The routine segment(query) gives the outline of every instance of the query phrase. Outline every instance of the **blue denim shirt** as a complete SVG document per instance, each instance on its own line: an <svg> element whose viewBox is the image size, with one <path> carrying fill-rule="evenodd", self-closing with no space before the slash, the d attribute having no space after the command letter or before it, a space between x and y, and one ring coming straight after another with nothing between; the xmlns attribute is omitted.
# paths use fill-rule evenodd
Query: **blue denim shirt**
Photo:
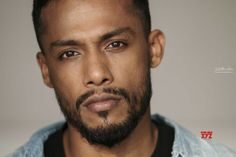
<svg viewBox="0 0 236 157"><path fill-rule="evenodd" d="M176 123L172 121L157 114L156 114L152 116L152 120L159 122L164 122L173 127L174 127L175 131L175 137L172 152L172 157L236 157L236 155L233 151L222 145L213 143L197 137ZM28 142L13 153L7 156L8 157L44 157L43 149L44 143L47 139L49 135L53 133L59 129L63 126L65 122L60 122L40 130L33 135Z"/></svg>

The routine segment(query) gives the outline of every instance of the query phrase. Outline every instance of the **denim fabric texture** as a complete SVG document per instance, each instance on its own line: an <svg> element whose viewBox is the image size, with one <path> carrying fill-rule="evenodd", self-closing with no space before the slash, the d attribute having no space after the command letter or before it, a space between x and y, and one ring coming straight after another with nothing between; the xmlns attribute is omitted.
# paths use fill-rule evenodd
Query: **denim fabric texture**
<svg viewBox="0 0 236 157"><path fill-rule="evenodd" d="M171 126L174 127L175 131L175 137L172 152L172 157L236 157L236 153L231 150L223 145L214 143L208 140L205 140L195 136L187 130L175 122L159 115L157 114L156 114L152 116L152 120L161 123L166 123ZM7 157L44 157L43 148L44 143L47 139L49 135L62 128L65 123L66 122L61 122L54 124L42 129L37 132L31 137L27 143L22 146L13 153L6 156Z"/></svg>

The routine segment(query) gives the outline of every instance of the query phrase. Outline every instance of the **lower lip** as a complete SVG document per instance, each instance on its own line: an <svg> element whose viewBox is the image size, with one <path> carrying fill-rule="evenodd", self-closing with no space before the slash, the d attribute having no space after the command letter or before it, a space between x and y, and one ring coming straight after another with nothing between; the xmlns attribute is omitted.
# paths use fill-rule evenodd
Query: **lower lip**
<svg viewBox="0 0 236 157"><path fill-rule="evenodd" d="M105 101L101 101L93 103L92 103L87 106L90 111L94 112L98 112L107 111L113 109L116 105L117 107L118 101L119 100L103 100Z"/></svg>

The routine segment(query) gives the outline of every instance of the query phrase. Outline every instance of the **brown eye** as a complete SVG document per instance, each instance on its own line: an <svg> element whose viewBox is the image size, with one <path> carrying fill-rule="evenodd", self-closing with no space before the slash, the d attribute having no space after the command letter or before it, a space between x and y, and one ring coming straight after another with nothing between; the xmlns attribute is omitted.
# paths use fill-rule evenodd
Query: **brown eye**
<svg viewBox="0 0 236 157"><path fill-rule="evenodd" d="M115 41L111 43L106 47L107 50L116 49L122 48L127 45L125 42L121 41Z"/></svg>
<svg viewBox="0 0 236 157"><path fill-rule="evenodd" d="M79 55L79 53L75 51L67 51L63 53L63 54L59 57L63 59L74 57Z"/></svg>

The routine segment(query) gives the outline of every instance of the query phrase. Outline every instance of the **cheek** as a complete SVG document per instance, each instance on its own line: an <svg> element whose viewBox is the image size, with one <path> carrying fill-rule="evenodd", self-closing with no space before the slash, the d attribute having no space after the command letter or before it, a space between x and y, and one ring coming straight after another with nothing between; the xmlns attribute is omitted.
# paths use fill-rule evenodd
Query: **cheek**
<svg viewBox="0 0 236 157"><path fill-rule="evenodd" d="M61 65L57 65L59 64L52 66L49 69L50 76L51 82L53 85L55 91L66 99L70 104L75 102L79 94L77 89L81 89L81 81L79 76L80 70L75 67L77 66Z"/></svg>
<svg viewBox="0 0 236 157"><path fill-rule="evenodd" d="M115 78L117 82L124 84L125 82L125 86L130 87L130 88L139 86L145 82L145 79L147 72L149 69L148 54L143 51L133 51L131 52L127 52L128 55L121 56L114 62L113 63L113 72L115 76L113 77Z"/></svg>

